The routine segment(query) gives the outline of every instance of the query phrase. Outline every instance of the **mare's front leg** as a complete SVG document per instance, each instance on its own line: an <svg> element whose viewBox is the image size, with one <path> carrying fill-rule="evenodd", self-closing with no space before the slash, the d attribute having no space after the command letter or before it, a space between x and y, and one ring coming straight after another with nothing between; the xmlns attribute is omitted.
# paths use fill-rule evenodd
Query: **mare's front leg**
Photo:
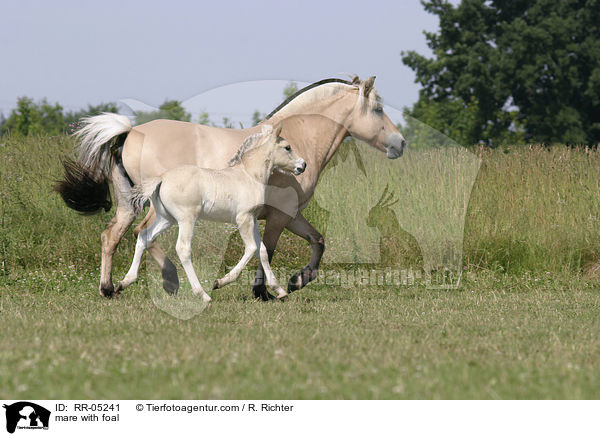
<svg viewBox="0 0 600 436"><path fill-rule="evenodd" d="M148 251L156 261L161 269L161 272L163 280L163 287L166 292L173 295L177 292L179 285L177 270L175 266L156 242L152 241L146 248ZM144 229L150 226L154 222L156 215L155 209L152 203L147 214L141 223L134 229L134 233L136 236Z"/></svg>
<svg viewBox="0 0 600 436"><path fill-rule="evenodd" d="M299 213L296 218L290 221L286 227L295 234L304 238L312 245L312 254L309 263L301 270L290 278L288 285L288 292L292 292L300 289L307 285L310 281L316 279L321 259L323 255L325 248L324 240L322 235Z"/></svg>

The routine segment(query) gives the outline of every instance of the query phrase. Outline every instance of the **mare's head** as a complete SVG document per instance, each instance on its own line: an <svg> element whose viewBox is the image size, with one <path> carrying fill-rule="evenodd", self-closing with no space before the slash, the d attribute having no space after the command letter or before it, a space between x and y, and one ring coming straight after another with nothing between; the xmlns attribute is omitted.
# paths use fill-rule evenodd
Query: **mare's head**
<svg viewBox="0 0 600 436"><path fill-rule="evenodd" d="M375 76L373 76L361 82L356 76L352 82L358 94L355 104L344 124L350 135L369 144L379 150L385 152L388 158L395 159L402 156L406 143L404 138L397 128L384 111L381 99L377 91L374 86Z"/></svg>

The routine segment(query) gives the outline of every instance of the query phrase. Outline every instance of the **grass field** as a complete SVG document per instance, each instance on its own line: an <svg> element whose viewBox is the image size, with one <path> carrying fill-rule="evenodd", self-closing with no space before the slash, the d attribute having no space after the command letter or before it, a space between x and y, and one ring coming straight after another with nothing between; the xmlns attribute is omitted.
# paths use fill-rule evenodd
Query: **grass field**
<svg viewBox="0 0 600 436"><path fill-rule="evenodd" d="M564 148L517 147L474 151L482 162L471 194L463 196L469 177L439 198L422 195L427 182L439 187L453 165L437 151L408 150L391 186L399 202L392 208L375 208L388 179L382 176L392 163L378 155L361 149L368 181L352 185L358 195L333 200L330 195L342 164L327 172L307 213L333 244L329 244L322 277L331 269L350 268L346 259L362 255L360 248L378 242L377 256L363 259L365 269L389 267L419 269L427 256L440 260L427 243L445 234L452 249L462 252L463 285L457 289L429 289L419 278L397 286L382 286L372 282L361 286L341 286L322 280L291 296L285 303L261 303L251 300L248 286L240 283L213 294L214 301L204 312L186 321L159 310L152 300L153 267L118 300L106 300L97 295L100 256L99 236L112 214L81 217L66 208L48 188L60 174L58 156L71 151L72 141L68 137L0 139L0 327L0 397L9 398L583 398L600 397L600 281L583 273L586 265L600 259L599 152ZM305 243L285 233L273 266L294 270L304 265L311 253ZM356 210L347 229L352 245L336 239L336 200ZM115 258L116 277L122 277L133 255L134 237L129 232ZM239 256L239 241L234 239L222 265L213 268L222 270ZM463 217L455 205L465 205ZM472 175L471 168L458 173ZM375 194L366 197L370 185Z"/></svg>

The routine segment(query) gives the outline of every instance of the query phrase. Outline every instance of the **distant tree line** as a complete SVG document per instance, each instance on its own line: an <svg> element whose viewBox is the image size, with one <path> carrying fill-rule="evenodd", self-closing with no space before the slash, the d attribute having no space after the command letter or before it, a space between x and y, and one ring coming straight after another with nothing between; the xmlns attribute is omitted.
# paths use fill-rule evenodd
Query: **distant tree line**
<svg viewBox="0 0 600 436"><path fill-rule="evenodd" d="M85 117L107 112L118 113L118 105L113 102L90 105L85 109L77 111L65 111L59 103L50 104L45 98L36 103L30 97L22 97L17 100L17 104L8 117L0 116L0 135L10 132L14 135L24 135L35 134L56 135L66 133L70 133L77 128L80 120ZM191 121L191 114L186 111L178 100L166 100L157 111L145 112L141 111L136 113L135 120L138 124L161 118L185 121ZM198 121L202 124L211 124L207 113L202 113Z"/></svg>
<svg viewBox="0 0 600 436"><path fill-rule="evenodd" d="M87 109L66 112L59 103L50 104L45 98L36 103L30 97L22 97L17 100L16 108L12 110L7 119L0 113L0 136L9 132L14 135L44 134L52 136L65 133L71 133L78 128L78 123L82 118L106 112L118 113L118 104L113 102L94 105L88 105ZM135 124L142 124L157 119L169 119L189 122L193 121L198 124L231 128L238 127L227 117L223 117L221 123L216 123L211 120L208 112L202 112L197 119L192 120L192 115L184 109L180 101L168 99L155 111L135 111ZM298 90L296 83L292 81L287 84L283 91L283 95L287 98ZM255 126L264 119L265 115L256 109L252 115L252 122Z"/></svg>

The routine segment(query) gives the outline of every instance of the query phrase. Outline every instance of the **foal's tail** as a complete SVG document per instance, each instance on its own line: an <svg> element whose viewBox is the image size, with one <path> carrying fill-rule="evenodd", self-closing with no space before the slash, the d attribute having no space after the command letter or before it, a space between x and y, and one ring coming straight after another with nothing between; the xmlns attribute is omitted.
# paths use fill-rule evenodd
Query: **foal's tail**
<svg viewBox="0 0 600 436"><path fill-rule="evenodd" d="M158 177L143 181L141 184L137 184L132 188L131 203L135 211L141 211L146 203L152 196L159 189L162 182L162 178Z"/></svg>
<svg viewBox="0 0 600 436"><path fill-rule="evenodd" d="M67 206L84 214L93 214L103 209L107 212L112 206L108 182L111 170L115 163L122 167L121 156L122 148L128 133L132 128L130 120L125 116L112 113L104 113L100 115L89 117L82 119L83 127L73 134L79 139L79 154L77 160L65 159L63 165L65 173L64 178L53 187L60 194ZM126 175L124 168L120 169Z"/></svg>

